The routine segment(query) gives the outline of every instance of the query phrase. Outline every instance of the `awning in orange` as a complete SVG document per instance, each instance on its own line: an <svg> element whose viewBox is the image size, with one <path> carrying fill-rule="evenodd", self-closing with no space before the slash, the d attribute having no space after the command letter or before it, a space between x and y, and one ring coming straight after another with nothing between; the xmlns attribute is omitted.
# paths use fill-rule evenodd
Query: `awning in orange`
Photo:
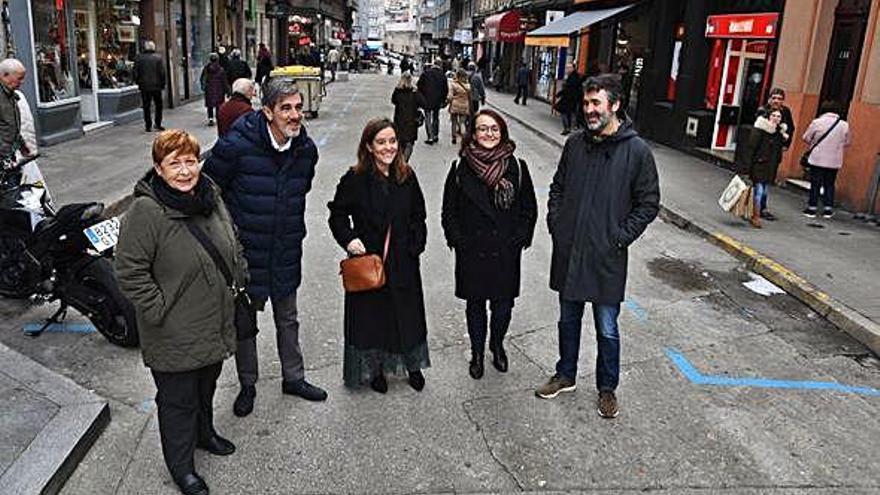
<svg viewBox="0 0 880 495"><path fill-rule="evenodd" d="M501 42L518 43L523 41L525 34L520 25L520 13L516 10L512 10L506 12L494 15L487 18L484 24L486 37L488 40Z"/></svg>

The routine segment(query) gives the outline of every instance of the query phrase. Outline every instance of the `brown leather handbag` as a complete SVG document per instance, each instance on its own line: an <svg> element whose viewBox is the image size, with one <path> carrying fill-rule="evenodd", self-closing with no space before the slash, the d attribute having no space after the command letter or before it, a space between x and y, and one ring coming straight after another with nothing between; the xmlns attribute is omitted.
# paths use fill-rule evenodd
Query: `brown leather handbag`
<svg viewBox="0 0 880 495"><path fill-rule="evenodd" d="M375 290L379 289L385 285L386 279L384 269L384 263L387 258L390 240L390 235L391 229L389 225L385 240L383 257L380 258L377 254L368 254L355 256L345 259L340 262L340 273L342 277L343 284L345 292L352 293Z"/></svg>

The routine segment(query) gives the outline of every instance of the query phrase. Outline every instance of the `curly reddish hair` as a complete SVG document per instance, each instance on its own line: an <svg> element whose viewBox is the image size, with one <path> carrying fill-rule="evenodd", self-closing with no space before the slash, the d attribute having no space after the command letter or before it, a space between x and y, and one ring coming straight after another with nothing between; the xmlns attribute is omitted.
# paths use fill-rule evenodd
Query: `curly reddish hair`
<svg viewBox="0 0 880 495"><path fill-rule="evenodd" d="M158 165L169 155L173 153L180 155L191 154L198 158L200 154L200 146L198 140L191 134L183 130L175 129L170 129L162 132L154 139L152 146L152 158L154 163Z"/></svg>

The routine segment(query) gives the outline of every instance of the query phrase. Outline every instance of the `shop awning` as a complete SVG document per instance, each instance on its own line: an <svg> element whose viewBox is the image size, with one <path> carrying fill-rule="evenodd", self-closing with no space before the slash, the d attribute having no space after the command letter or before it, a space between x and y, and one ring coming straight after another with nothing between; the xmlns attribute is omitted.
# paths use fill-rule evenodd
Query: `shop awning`
<svg viewBox="0 0 880 495"><path fill-rule="evenodd" d="M536 46L554 46L565 47L569 46L569 36L579 33L582 29L619 14L635 6L633 5L607 9L575 12L554 22L527 33L525 40L525 45Z"/></svg>
<svg viewBox="0 0 880 495"><path fill-rule="evenodd" d="M513 10L491 16L486 19L484 25L485 32L487 40L514 43L522 42L524 34L520 27L520 13L516 10Z"/></svg>

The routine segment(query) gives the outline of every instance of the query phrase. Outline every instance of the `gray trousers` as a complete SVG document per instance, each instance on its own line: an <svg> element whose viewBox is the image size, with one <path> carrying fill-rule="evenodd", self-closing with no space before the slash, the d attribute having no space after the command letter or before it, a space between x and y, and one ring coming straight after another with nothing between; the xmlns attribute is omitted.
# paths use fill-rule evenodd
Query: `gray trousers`
<svg viewBox="0 0 880 495"><path fill-rule="evenodd" d="M274 322L276 327L276 338L283 379L286 382L293 382L304 379L304 363L299 341L299 327L297 307L297 294L296 292L282 299L271 298ZM239 380L242 386L252 386L258 381L258 366L256 337L240 341L237 343L236 362ZM257 303L258 308L266 303L261 304Z"/></svg>

